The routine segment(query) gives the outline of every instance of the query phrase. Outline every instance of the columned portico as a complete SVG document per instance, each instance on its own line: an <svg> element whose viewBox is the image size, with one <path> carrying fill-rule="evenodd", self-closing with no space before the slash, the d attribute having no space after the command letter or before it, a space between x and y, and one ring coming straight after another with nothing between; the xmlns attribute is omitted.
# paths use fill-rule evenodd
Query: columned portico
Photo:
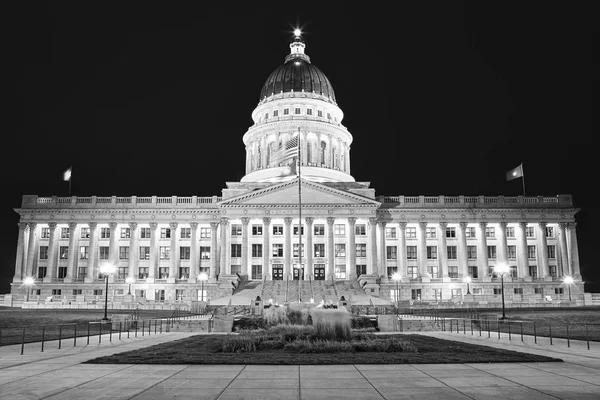
<svg viewBox="0 0 600 400"><path fill-rule="evenodd" d="M217 241L219 222L210 222L211 230L211 237L210 260L210 271L209 278L212 283L216 280L218 266L217 261L217 253L218 241ZM221 270L223 270L223 266L221 261Z"/></svg>
<svg viewBox="0 0 600 400"><path fill-rule="evenodd" d="M419 277L426 277L428 273L427 268L427 255L426 234L427 222L420 222L418 225L418 239L417 243L418 249L418 253Z"/></svg>
<svg viewBox="0 0 600 400"><path fill-rule="evenodd" d="M269 263L271 251L270 246L270 237L271 217L263 217L263 272L263 276L267 275L268 276L272 275L269 269L270 263Z"/></svg>
<svg viewBox="0 0 600 400"><path fill-rule="evenodd" d="M35 251L37 247L37 237L36 233L37 223L33 222L28 224L29 230L29 235L27 256L25 273L22 275L25 277L34 275L35 255Z"/></svg>
<svg viewBox="0 0 600 400"><path fill-rule="evenodd" d="M517 238L517 251L519 271L518 272L518 277L522 278L530 276L529 271L529 265L526 233L527 223L525 222L520 222L517 226L517 230L516 234Z"/></svg>
<svg viewBox="0 0 600 400"><path fill-rule="evenodd" d="M348 263L347 264L347 272L348 276L354 279L356 278L356 249L355 230L356 218L354 217L347 218L348 224L348 240L347 251L346 251Z"/></svg>
<svg viewBox="0 0 600 400"><path fill-rule="evenodd" d="M447 243L446 236L447 222L440 222L438 225L438 263L440 276L445 280L449 279L448 273L447 250Z"/></svg>
<svg viewBox="0 0 600 400"><path fill-rule="evenodd" d="M369 236L370 258L370 263L368 273L373 274L379 275L377 255L377 234L376 236L377 219L372 216L369 220Z"/></svg>
<svg viewBox="0 0 600 400"><path fill-rule="evenodd" d="M479 230L478 235L478 266L479 274L476 276L484 276L488 273L489 267L488 259L487 238L486 232L487 224L486 222L480 222L478 225ZM467 274L472 275L468 272L467 270Z"/></svg>
<svg viewBox="0 0 600 400"><path fill-rule="evenodd" d="M558 233L560 258L563 274L572 276L572 272L569 265L568 260L567 245L566 234L566 230L567 222L560 222L558 225L559 229Z"/></svg>
<svg viewBox="0 0 600 400"><path fill-rule="evenodd" d="M284 273L285 279L288 279L291 273L292 244L292 236L291 227L293 219L290 217L284 217L284 242L285 240L284 249Z"/></svg>
<svg viewBox="0 0 600 400"><path fill-rule="evenodd" d="M191 236L190 253L190 261L191 261L189 277L189 283L195 283L198 275L199 269L199 260L198 253L199 249L198 234L198 222L191 222L190 225Z"/></svg>
<svg viewBox="0 0 600 400"><path fill-rule="evenodd" d="M508 265L508 255L507 234L506 236L507 228L507 222L499 222L499 241L498 256L497 261L503 265ZM484 275L488 271L483 271Z"/></svg>
<svg viewBox="0 0 600 400"><path fill-rule="evenodd" d="M97 247L98 243L97 230L97 223L95 222L88 223L90 235L89 236L89 257L87 263L87 268L86 272L85 283L90 283L94 282L96 276L97 264ZM50 273L50 268L48 268L48 273ZM50 260L47 261L50 263Z"/></svg>
<svg viewBox="0 0 600 400"><path fill-rule="evenodd" d="M170 263L169 276L166 281L174 283L179 277L178 264L179 258L177 252L178 245L177 238L177 234L178 222L171 222L169 223L171 237L170 238Z"/></svg>
<svg viewBox="0 0 600 400"><path fill-rule="evenodd" d="M550 272L549 268L548 257L547 243L546 232L547 224L544 222L539 222L537 231L538 231L539 242L538 251L538 255L540 262L539 268L540 268L539 272L541 277L545 278L550 276Z"/></svg>
<svg viewBox="0 0 600 400"><path fill-rule="evenodd" d="M25 249L25 239L27 224L25 223L18 223L18 229L19 227L18 236L17 249L15 263L15 273L13 279L13 283L21 282L23 273L23 265Z"/></svg>
<svg viewBox="0 0 600 400"><path fill-rule="evenodd" d="M130 222L129 225L130 232L129 249L128 275L128 277L133 278L137 275L137 265L139 257L138 253L137 238L138 233L137 229L138 225L136 222Z"/></svg>
<svg viewBox="0 0 600 400"><path fill-rule="evenodd" d="M386 222L382 221L378 223L379 231L379 257L378 276L382 277L383 279L387 279L388 274L387 273L387 263L386 234Z"/></svg>
<svg viewBox="0 0 600 400"><path fill-rule="evenodd" d="M572 222L567 224L568 237L569 239L568 243L569 253L569 265L573 278L577 280L581 280L579 257L577 239L576 228L577 222Z"/></svg>
<svg viewBox="0 0 600 400"><path fill-rule="evenodd" d="M53 279L57 276L56 272L57 252L57 223L51 222L49 225L49 240L48 251L47 270L46 275L44 278L44 282L51 283Z"/></svg>
<svg viewBox="0 0 600 400"><path fill-rule="evenodd" d="M306 264L303 278L306 280L313 278L313 224L314 220L313 217L305 217L306 231L306 249L305 253L306 259Z"/></svg>
<svg viewBox="0 0 600 400"><path fill-rule="evenodd" d="M334 228L335 218L331 217L327 217L327 247L326 251L327 257L326 272L326 277L329 278L334 273L335 263L334 238Z"/></svg>
<svg viewBox="0 0 600 400"><path fill-rule="evenodd" d="M71 282L76 277L77 271L76 272L77 264L77 255L78 241L79 231L77 223L71 222L73 223L69 223L69 246L68 251L67 270L67 274L63 281L67 282Z"/></svg>
<svg viewBox="0 0 600 400"><path fill-rule="evenodd" d="M220 251L220 268L219 275L227 274L229 273L229 269L227 265L228 243L227 238L228 218L223 216L220 221L221 228L220 233L221 248Z"/></svg>
<svg viewBox="0 0 600 400"><path fill-rule="evenodd" d="M467 263L466 234L467 222L460 222L458 226L458 273L459 277L465 276L468 272Z"/></svg>
<svg viewBox="0 0 600 400"><path fill-rule="evenodd" d="M398 261L399 271L403 279L408 279L407 265L406 242L406 230L407 222L399 222L398 245Z"/></svg>
<svg viewBox="0 0 600 400"><path fill-rule="evenodd" d="M243 217L245 218L241 218L242 226L242 233L241 256L241 274L243 275L250 276L250 272L248 266L248 260L249 256L248 247L248 226L251 218Z"/></svg>

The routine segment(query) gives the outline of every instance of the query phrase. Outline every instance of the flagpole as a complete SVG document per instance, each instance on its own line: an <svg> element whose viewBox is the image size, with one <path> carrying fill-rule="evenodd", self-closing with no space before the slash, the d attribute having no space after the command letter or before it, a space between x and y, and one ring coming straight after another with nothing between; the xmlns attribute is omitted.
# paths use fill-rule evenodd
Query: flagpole
<svg viewBox="0 0 600 400"><path fill-rule="evenodd" d="M526 196L525 187L524 171L523 167L523 163L521 163L521 169L522 179L523 191L523 195Z"/></svg>
<svg viewBox="0 0 600 400"><path fill-rule="evenodd" d="M72 173L72 164L69 168L70 172L69 179L69 197L71 197L71 189Z"/></svg>
<svg viewBox="0 0 600 400"><path fill-rule="evenodd" d="M299 300L302 301L301 294L301 278L304 278L300 274L300 272L304 273L304 270L302 266L302 236L303 226L301 216L301 154L301 148L300 144L301 138L301 134L300 127L298 127L298 147L297 151L298 165L298 183L299 205L298 209L299 213L299 266L300 270L298 271L299 289Z"/></svg>

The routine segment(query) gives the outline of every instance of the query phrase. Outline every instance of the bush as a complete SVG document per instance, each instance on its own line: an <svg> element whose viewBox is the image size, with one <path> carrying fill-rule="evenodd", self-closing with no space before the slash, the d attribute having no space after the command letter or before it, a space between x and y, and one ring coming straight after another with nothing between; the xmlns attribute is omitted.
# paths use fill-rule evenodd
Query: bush
<svg viewBox="0 0 600 400"><path fill-rule="evenodd" d="M351 319L352 329L358 329L371 328L376 329L377 327L377 320L376 318L372 319L367 317L354 317Z"/></svg>
<svg viewBox="0 0 600 400"><path fill-rule="evenodd" d="M285 344L286 343L279 339L266 339L261 342L259 348L262 350L270 350L283 349Z"/></svg>
<svg viewBox="0 0 600 400"><path fill-rule="evenodd" d="M350 317L350 315L345 308L337 309L330 309L316 308L311 310L310 314L316 331L316 335L319 339L328 340L346 341L351 339L352 335Z"/></svg>
<svg viewBox="0 0 600 400"><path fill-rule="evenodd" d="M237 320L234 320L233 325L233 331L235 332L243 330L252 330L263 329L267 327L267 324L265 319L261 317L243 317Z"/></svg>
<svg viewBox="0 0 600 400"><path fill-rule="evenodd" d="M223 338L221 345L221 352L232 353L252 352L256 351L256 343L255 339L250 335L228 335Z"/></svg>
<svg viewBox="0 0 600 400"><path fill-rule="evenodd" d="M270 337L277 337L284 342L290 342L296 340L312 340L315 336L315 328L311 326L293 325L280 325L270 328L267 332Z"/></svg>
<svg viewBox="0 0 600 400"><path fill-rule="evenodd" d="M283 351L301 353L325 353L348 352L354 352L354 349L351 343L347 342L342 342L327 340L318 340L314 341L304 340L296 340L296 341L285 344Z"/></svg>
<svg viewBox="0 0 600 400"><path fill-rule="evenodd" d="M354 350L358 352L418 352L417 348L411 343L401 339L391 338L381 339L378 338L374 339L368 339L354 342L353 345Z"/></svg>
<svg viewBox="0 0 600 400"><path fill-rule="evenodd" d="M286 307L280 306L272 306L264 309L263 316L267 324L272 326L274 325L283 324L287 322L287 312Z"/></svg>

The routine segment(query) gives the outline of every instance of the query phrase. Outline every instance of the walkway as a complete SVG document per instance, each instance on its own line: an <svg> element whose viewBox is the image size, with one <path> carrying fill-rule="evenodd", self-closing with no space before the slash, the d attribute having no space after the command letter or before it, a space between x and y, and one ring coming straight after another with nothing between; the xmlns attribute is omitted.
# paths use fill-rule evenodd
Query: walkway
<svg viewBox="0 0 600 400"><path fill-rule="evenodd" d="M596 399L600 398L600 345L593 343L592 350L588 350L582 343L571 341L571 347L557 345L510 342L505 338L481 336L459 333L425 332L421 334L562 358L566 362L536 363L356 365L297 366L255 365L132 365L80 364L84 361L101 356L137 349L194 335L180 332L109 341L107 335L101 342L85 346L85 340L76 347L64 345L60 351L56 343L47 343L44 352L35 351L35 344L26 345L25 355L20 356L20 346L0 347L0 397L14 399L178 399L388 399L421 398L466 399Z"/></svg>

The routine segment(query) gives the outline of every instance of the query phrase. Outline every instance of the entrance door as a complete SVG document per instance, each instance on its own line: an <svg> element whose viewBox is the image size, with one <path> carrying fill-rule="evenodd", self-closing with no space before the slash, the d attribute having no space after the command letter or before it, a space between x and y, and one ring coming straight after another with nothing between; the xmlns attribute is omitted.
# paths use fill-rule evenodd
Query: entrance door
<svg viewBox="0 0 600 400"><path fill-rule="evenodd" d="M303 280L304 278L304 268L294 268L293 271L293 280Z"/></svg>
<svg viewBox="0 0 600 400"><path fill-rule="evenodd" d="M283 267L275 266L274 265L272 269L273 273L273 280L283 280Z"/></svg>
<svg viewBox="0 0 600 400"><path fill-rule="evenodd" d="M367 272L367 266L365 265L356 265L356 273L357 277L361 276L362 274L366 274Z"/></svg>
<svg viewBox="0 0 600 400"><path fill-rule="evenodd" d="M314 270L314 279L317 280L325 280L325 267L320 264L316 264Z"/></svg>

